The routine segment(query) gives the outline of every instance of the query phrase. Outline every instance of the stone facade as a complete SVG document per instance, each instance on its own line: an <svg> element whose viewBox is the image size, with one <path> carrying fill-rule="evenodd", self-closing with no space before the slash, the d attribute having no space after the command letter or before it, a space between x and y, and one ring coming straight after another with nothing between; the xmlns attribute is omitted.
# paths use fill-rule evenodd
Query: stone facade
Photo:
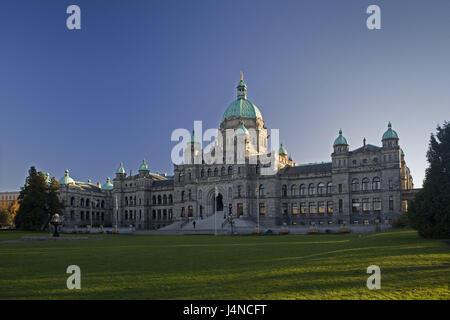
<svg viewBox="0 0 450 320"><path fill-rule="evenodd" d="M117 171L113 184L96 186L89 184L75 183L61 184L61 196L66 205L65 222L69 225L85 225L91 223L91 214L86 220L86 212L95 212L93 224L127 226L132 225L138 229L157 229L181 220L205 218L223 210L224 215L232 214L236 218L256 221L259 213L260 224L267 227L279 225L345 225L389 223L408 209L402 194L413 188L413 181L396 133L390 125L383 136L381 146L366 144L365 139L361 147L351 150L341 131L334 143L330 161L311 164L298 164L293 161L283 146L276 152L268 152L268 131L259 109L247 99L246 86L242 78L238 87L238 99L232 103L223 116L219 129L224 147L216 146L207 152L202 151L200 143L193 134L185 152L185 162L181 165L174 165L174 176L170 177L150 172L144 159L137 175L126 174L122 164ZM272 159L271 165L276 166L277 172L270 175L260 174L264 166L257 160L264 156ZM218 165L209 161L213 157L221 159L224 164ZM94 209L87 206L86 199L96 200Z"/></svg>

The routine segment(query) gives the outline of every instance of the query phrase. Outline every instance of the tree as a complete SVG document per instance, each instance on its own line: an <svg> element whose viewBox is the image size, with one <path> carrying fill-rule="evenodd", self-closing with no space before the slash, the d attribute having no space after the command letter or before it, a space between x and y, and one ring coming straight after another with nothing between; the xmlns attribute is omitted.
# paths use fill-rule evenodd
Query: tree
<svg viewBox="0 0 450 320"><path fill-rule="evenodd" d="M29 230L41 230L48 222L51 215L55 213L63 214L62 213L64 207L58 198L58 183L53 177L50 184L47 183L43 172L37 172L36 167L31 167L29 171L29 175L26 179L25 185L22 189L18 198L19 204L19 209L15 217L15 224L18 229Z"/></svg>
<svg viewBox="0 0 450 320"><path fill-rule="evenodd" d="M18 203L19 202L15 201L10 203L5 202L1 204L0 205L0 226L6 226L6 225L10 226L14 225L14 217L18 209Z"/></svg>
<svg viewBox="0 0 450 320"><path fill-rule="evenodd" d="M431 135L427 159L430 165L426 170L425 178L422 190L417 193L408 210L408 218L412 227L417 230L421 236L428 238L450 238L450 122L444 122L444 126L437 126L437 133Z"/></svg>

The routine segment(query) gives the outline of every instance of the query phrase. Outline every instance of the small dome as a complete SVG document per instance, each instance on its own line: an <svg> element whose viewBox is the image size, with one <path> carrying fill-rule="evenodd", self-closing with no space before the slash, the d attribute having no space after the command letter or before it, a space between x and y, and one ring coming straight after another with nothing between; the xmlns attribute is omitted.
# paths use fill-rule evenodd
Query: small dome
<svg viewBox="0 0 450 320"><path fill-rule="evenodd" d="M113 188L113 184L111 182L110 177L108 177L106 183L104 183L101 187L102 190L112 190Z"/></svg>
<svg viewBox="0 0 450 320"><path fill-rule="evenodd" d="M389 122L388 126L388 130L383 134L382 139L382 140L393 139L399 139L397 134L396 131L392 130L392 126L390 122Z"/></svg>
<svg viewBox="0 0 450 320"><path fill-rule="evenodd" d="M195 136L194 131L193 129L191 136L190 142L193 143L200 143L199 139Z"/></svg>
<svg viewBox="0 0 450 320"><path fill-rule="evenodd" d="M245 126L243 121L241 121L241 126L236 130L235 134L238 135L249 135L249 133L246 127Z"/></svg>
<svg viewBox="0 0 450 320"><path fill-rule="evenodd" d="M335 140L333 146L342 145L348 145L346 138L342 136L342 129L339 130L339 135Z"/></svg>
<svg viewBox="0 0 450 320"><path fill-rule="evenodd" d="M292 157L290 155L288 158L289 161L293 161Z"/></svg>
<svg viewBox="0 0 450 320"><path fill-rule="evenodd" d="M281 144L279 150L279 155L287 155L287 151L283 146L283 144Z"/></svg>
<svg viewBox="0 0 450 320"><path fill-rule="evenodd" d="M149 168L147 164L145 158L139 168L139 171L149 171Z"/></svg>
<svg viewBox="0 0 450 320"><path fill-rule="evenodd" d="M119 174L124 174L126 173L124 167L123 168L123 164L121 161L120 166L117 170L116 173Z"/></svg>
<svg viewBox="0 0 450 320"><path fill-rule="evenodd" d="M65 176L60 179L59 182L61 184L73 184L75 183L73 179L69 176L69 170L65 170Z"/></svg>

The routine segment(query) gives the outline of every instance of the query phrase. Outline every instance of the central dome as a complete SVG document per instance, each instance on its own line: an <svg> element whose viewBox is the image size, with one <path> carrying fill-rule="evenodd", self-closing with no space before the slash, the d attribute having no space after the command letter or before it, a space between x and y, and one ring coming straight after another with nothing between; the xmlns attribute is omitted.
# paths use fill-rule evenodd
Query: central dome
<svg viewBox="0 0 450 320"><path fill-rule="evenodd" d="M262 119L262 115L260 111L257 106L250 101L246 99L238 99L230 104L223 115L222 120L223 121L233 118L246 118L255 119L257 118Z"/></svg>
<svg viewBox="0 0 450 320"><path fill-rule="evenodd" d="M243 80L243 75L241 72L241 79L237 87L237 99L229 105L222 117L222 122L230 119L234 118L263 119L261 112L257 106L247 99L247 87Z"/></svg>

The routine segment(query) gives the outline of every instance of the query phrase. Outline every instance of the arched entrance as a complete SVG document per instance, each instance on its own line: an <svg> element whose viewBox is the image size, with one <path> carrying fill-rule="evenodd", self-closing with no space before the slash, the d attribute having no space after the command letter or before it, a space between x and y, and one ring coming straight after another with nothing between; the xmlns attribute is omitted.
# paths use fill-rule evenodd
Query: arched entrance
<svg viewBox="0 0 450 320"><path fill-rule="evenodd" d="M216 198L214 189L208 193L207 210L207 216L213 215L216 212L223 212L224 208L223 196L221 192L218 193L217 197Z"/></svg>
<svg viewBox="0 0 450 320"><path fill-rule="evenodd" d="M223 201L223 197L221 193L220 192L216 198L216 211L223 211L223 206L224 208Z"/></svg>

